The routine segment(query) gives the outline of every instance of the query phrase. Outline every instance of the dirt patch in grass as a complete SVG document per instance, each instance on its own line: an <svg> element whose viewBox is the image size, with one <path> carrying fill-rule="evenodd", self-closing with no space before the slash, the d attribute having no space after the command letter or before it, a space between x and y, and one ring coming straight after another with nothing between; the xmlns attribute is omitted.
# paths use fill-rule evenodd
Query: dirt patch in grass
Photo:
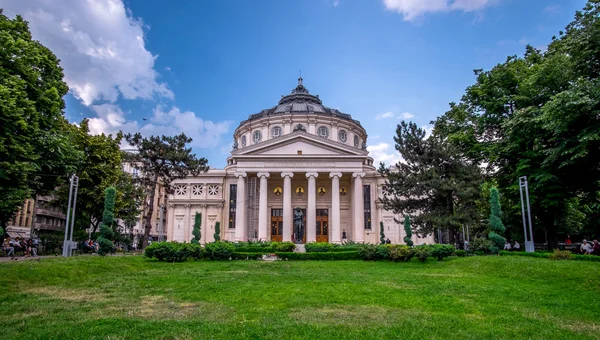
<svg viewBox="0 0 600 340"><path fill-rule="evenodd" d="M304 323L330 325L336 325L359 326L371 325L390 326L394 324L398 318L408 315L416 315L420 312L405 309L401 310L379 306L340 306L332 306L320 308L296 308L291 310L288 317L299 323Z"/></svg>
<svg viewBox="0 0 600 340"><path fill-rule="evenodd" d="M83 290L71 289L63 287L57 287L48 286L44 287L35 287L22 290L24 293L41 295L46 297L68 301L73 302L94 302L105 301L109 300L108 295L102 293L97 291Z"/></svg>

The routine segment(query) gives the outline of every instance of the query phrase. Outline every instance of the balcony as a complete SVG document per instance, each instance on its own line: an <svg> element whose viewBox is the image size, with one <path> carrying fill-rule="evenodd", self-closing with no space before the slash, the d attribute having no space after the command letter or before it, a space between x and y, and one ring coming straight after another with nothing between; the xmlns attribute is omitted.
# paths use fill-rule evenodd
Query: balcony
<svg viewBox="0 0 600 340"><path fill-rule="evenodd" d="M55 231L60 230L64 230L64 227L62 226L56 225L52 225L44 223L35 222L33 225L34 229L39 230L51 230Z"/></svg>
<svg viewBox="0 0 600 340"><path fill-rule="evenodd" d="M54 217L65 220L66 218L65 214L60 211L50 210L51 209L36 208L35 211L36 216L47 216Z"/></svg>

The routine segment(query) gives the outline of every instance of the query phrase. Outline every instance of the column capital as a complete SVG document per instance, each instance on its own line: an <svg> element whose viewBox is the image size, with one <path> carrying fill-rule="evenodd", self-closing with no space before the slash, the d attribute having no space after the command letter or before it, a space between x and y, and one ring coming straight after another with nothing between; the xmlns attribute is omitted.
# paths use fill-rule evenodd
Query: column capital
<svg viewBox="0 0 600 340"><path fill-rule="evenodd" d="M247 173L245 172L236 172L235 171L234 176L239 178L240 177L246 177L247 175Z"/></svg>
<svg viewBox="0 0 600 340"><path fill-rule="evenodd" d="M281 177L284 178L286 177L293 178L294 174L295 173L289 172L283 172L282 174L281 172Z"/></svg>
<svg viewBox="0 0 600 340"><path fill-rule="evenodd" d="M336 177L338 177L338 179L342 177L342 173L340 172L333 172L329 174L330 179L331 178Z"/></svg>
<svg viewBox="0 0 600 340"><path fill-rule="evenodd" d="M305 173L307 174L305 175L308 180L311 177L318 178L318 173L314 172L307 172L309 173Z"/></svg>
<svg viewBox="0 0 600 340"><path fill-rule="evenodd" d="M366 174L363 172L356 172L358 173L353 173L352 176L353 178L362 177L360 178L365 177Z"/></svg>
<svg viewBox="0 0 600 340"><path fill-rule="evenodd" d="M268 178L270 177L270 173L268 172L259 172L258 174L257 172L257 177L261 178L262 177Z"/></svg>

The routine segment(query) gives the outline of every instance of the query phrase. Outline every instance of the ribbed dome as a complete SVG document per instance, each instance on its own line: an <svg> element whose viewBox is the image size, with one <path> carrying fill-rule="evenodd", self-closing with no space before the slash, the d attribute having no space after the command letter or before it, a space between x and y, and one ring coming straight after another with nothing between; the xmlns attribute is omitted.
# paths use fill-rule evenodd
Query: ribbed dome
<svg viewBox="0 0 600 340"><path fill-rule="evenodd" d="M278 105L270 109L266 109L256 114L253 114L249 116L248 120L241 122L240 125L241 125L248 121L254 120L268 116L282 114L299 113L303 114L312 113L321 114L338 117L343 119L350 120L360 125L358 121L353 120L351 116L334 109L324 106L318 95L314 95L310 94L307 88L303 84L303 79L299 77L297 87L292 90L290 95L282 96L278 104Z"/></svg>

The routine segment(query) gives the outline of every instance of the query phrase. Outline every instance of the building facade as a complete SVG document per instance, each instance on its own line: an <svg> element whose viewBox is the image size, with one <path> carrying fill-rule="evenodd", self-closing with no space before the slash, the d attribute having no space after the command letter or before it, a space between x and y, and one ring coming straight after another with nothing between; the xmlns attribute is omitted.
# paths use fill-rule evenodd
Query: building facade
<svg viewBox="0 0 600 340"><path fill-rule="evenodd" d="M34 199L26 199L22 207L8 223L6 233L13 238L19 237L27 239L33 237L39 237L40 233L64 230L66 222L66 217L62 209L52 204L54 196L43 196L39 195Z"/></svg>
<svg viewBox="0 0 600 340"><path fill-rule="evenodd" d="M233 149L224 169L212 169L200 175L174 181L174 193L169 195L167 213L167 240L188 243L192 238L193 225L196 213L202 214L202 243L213 242L216 223L220 223L220 239L232 241L265 240L277 241L341 243L347 241L379 243L380 221L384 226L384 235L393 243L402 243L405 235L402 224L394 222L404 218L384 209L378 199L382 194L384 180L376 170L366 148L367 133L360 123L349 115L323 105L319 96L311 95L299 78L297 87L288 96L283 96L277 106L252 115L235 129ZM413 236L414 244L433 243L433 237L420 238Z"/></svg>

